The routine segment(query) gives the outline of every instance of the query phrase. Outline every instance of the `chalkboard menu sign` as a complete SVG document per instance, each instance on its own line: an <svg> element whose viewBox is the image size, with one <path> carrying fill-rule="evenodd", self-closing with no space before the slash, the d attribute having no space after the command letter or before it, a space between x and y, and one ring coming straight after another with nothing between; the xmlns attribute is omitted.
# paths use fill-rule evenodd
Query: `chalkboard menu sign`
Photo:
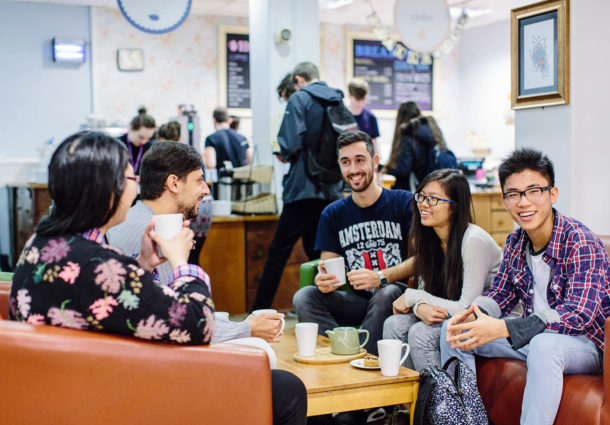
<svg viewBox="0 0 610 425"><path fill-rule="evenodd" d="M229 108L250 108L251 104L250 88L249 47L249 34L226 33L226 43L225 47L226 51L226 106Z"/></svg>
<svg viewBox="0 0 610 425"><path fill-rule="evenodd" d="M353 38L351 44L353 63L351 72L353 76L363 78L369 83L370 89L367 99L367 106L372 109L397 109L400 104L406 101L413 101L417 102L421 110L432 110L433 104L433 64L425 65L418 63L413 64L397 58L382 45L381 41Z"/></svg>

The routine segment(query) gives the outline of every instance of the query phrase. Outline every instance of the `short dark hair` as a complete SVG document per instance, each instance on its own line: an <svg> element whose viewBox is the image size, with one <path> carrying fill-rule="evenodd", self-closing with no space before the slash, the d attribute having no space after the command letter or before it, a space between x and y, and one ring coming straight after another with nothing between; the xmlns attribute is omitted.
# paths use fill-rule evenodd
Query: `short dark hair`
<svg viewBox="0 0 610 425"><path fill-rule="evenodd" d="M549 182L550 186L555 186L554 173L554 169L552 161L543 153L532 148L525 147L516 150L507 158L503 161L499 167L498 173L502 190L503 192L506 179L513 174L519 173L526 170L532 170L541 173Z"/></svg>
<svg viewBox="0 0 610 425"><path fill-rule="evenodd" d="M103 226L115 214L125 187L125 171L128 164L129 156L126 147L119 141L104 133L87 131L74 134L65 139L54 152L48 167L48 188L53 202L49 215L43 218L37 226L36 233L45 236L80 233Z"/></svg>
<svg viewBox="0 0 610 425"><path fill-rule="evenodd" d="M216 122L221 123L227 122L228 120L228 113L226 108L222 107L217 107L213 112L213 118Z"/></svg>
<svg viewBox="0 0 610 425"><path fill-rule="evenodd" d="M133 130L138 130L142 127L155 129L156 125L155 119L150 115L148 115L145 107L141 107L138 111L138 115L133 118L130 125Z"/></svg>
<svg viewBox="0 0 610 425"><path fill-rule="evenodd" d="M142 158L140 177L141 180L140 193L142 200L153 200L159 198L163 193L166 187L166 180L172 174L184 180L188 174L202 168L202 162L200 154L191 146L179 142L167 141L168 142L155 143Z"/></svg>
<svg viewBox="0 0 610 425"><path fill-rule="evenodd" d="M360 100L366 97L369 91L369 86L367 82L363 79L359 78L354 78L349 82L348 87L348 91L350 95L359 100Z"/></svg>
<svg viewBox="0 0 610 425"><path fill-rule="evenodd" d="M277 92L279 97L287 100L292 94L296 92L294 77L293 73L287 73L280 83L277 87Z"/></svg>
<svg viewBox="0 0 610 425"><path fill-rule="evenodd" d="M230 117L231 119L230 128L236 131L238 130L240 122L240 117L239 117L235 115L231 115Z"/></svg>
<svg viewBox="0 0 610 425"><path fill-rule="evenodd" d="M310 62L303 62L296 65L293 72L293 81L295 81L294 77L298 76L303 77L306 82L310 82L316 79L316 80L320 78L319 69L314 63Z"/></svg>
<svg viewBox="0 0 610 425"><path fill-rule="evenodd" d="M339 150L344 147L358 142L365 142L368 151L373 158L375 154L375 149L372 140L368 134L359 130L350 130L343 133L338 137L337 142L337 156L339 156Z"/></svg>
<svg viewBox="0 0 610 425"><path fill-rule="evenodd" d="M157 138L162 138L166 140L173 141L179 141L181 136L181 126L179 122L175 121L171 121L167 123L160 126L157 134Z"/></svg>

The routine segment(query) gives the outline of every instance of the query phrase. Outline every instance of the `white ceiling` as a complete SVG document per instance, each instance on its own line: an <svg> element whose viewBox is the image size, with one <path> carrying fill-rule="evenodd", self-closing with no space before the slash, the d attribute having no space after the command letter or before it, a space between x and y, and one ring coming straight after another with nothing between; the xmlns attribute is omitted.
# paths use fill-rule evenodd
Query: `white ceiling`
<svg viewBox="0 0 610 425"><path fill-rule="evenodd" d="M354 0L351 4L330 10L320 10L320 22L344 24L356 24L367 25L366 16L371 13L373 7L384 25L389 27L393 26L393 14L395 0ZM510 9L533 3L535 0L446 0L449 6L459 8L465 7L470 10L489 10L490 12L479 17L471 18L468 23L469 27L484 25L494 22L509 19ZM248 0L193 0L192 13L197 14L248 17ZM34 2L79 5L86 5L117 8L117 0L16 0Z"/></svg>

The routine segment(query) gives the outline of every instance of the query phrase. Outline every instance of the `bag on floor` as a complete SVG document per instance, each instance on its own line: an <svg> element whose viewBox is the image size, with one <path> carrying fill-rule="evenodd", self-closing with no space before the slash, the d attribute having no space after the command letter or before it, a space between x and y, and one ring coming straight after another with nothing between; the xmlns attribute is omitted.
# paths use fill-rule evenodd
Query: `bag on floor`
<svg viewBox="0 0 610 425"><path fill-rule="evenodd" d="M420 374L420 385L414 413L414 425L488 425L488 418L477 387L476 375L466 364L455 357L451 357L442 368L435 366L425 368ZM448 369L455 361L455 379L448 373Z"/></svg>

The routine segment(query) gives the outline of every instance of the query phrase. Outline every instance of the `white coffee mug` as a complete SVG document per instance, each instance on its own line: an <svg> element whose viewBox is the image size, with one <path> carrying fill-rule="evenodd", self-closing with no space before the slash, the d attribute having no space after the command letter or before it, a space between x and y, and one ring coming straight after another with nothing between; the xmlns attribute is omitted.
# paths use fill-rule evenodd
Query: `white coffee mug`
<svg viewBox="0 0 610 425"><path fill-rule="evenodd" d="M346 282L346 278L344 257L335 257L327 260L323 260L325 270L327 274L335 275L340 282L332 286L343 286Z"/></svg>
<svg viewBox="0 0 610 425"><path fill-rule="evenodd" d="M379 357L379 362L382 376L394 376L398 375L400 366L406 359L410 351L409 345L399 340L393 339L384 339L377 342ZM401 357L402 347L406 348L405 354Z"/></svg>
<svg viewBox="0 0 610 425"><path fill-rule="evenodd" d="M258 309L260 310L256 310L251 313L253 315L257 315L265 313L277 313L277 310L273 309ZM282 317L282 319L280 319L282 323L281 328L277 335L278 337L282 333L285 327L285 321Z"/></svg>
<svg viewBox="0 0 610 425"><path fill-rule="evenodd" d="M165 239L172 239L182 228L183 218L183 214L162 214L160 215L155 215L153 216L155 224L155 230L159 235Z"/></svg>
<svg viewBox="0 0 610 425"><path fill-rule="evenodd" d="M298 348L298 352L300 356L314 356L317 343L318 325L317 323L307 322L303 322L295 324L295 333L297 341Z"/></svg>

